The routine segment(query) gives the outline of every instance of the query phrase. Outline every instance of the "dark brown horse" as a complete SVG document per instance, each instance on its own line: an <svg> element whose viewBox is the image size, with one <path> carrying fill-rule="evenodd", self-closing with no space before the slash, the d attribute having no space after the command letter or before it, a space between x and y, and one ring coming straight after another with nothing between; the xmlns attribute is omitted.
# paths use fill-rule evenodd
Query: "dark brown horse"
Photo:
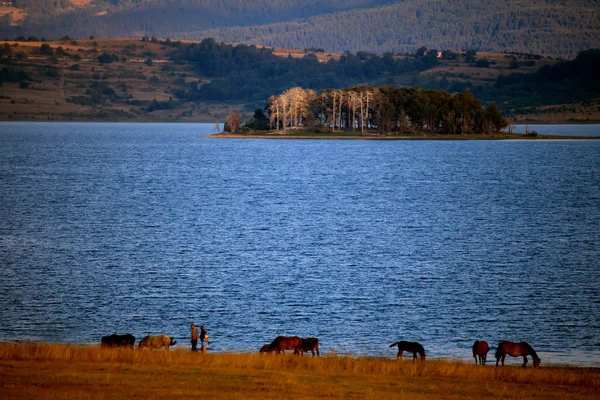
<svg viewBox="0 0 600 400"><path fill-rule="evenodd" d="M417 360L417 353L419 354L422 361L425 361L426 355L423 347L420 343L416 342L399 341L399 342L394 343L389 346L390 347L398 346L397 358L401 358L404 351L413 353L413 360Z"/></svg>
<svg viewBox="0 0 600 400"><path fill-rule="evenodd" d="M300 354L302 341L301 337L295 336L286 337L284 336L278 336L273 342L268 345L264 345L260 350L260 352L271 352L276 351L279 355L282 351L285 355L285 350L294 350L294 354Z"/></svg>
<svg viewBox="0 0 600 400"><path fill-rule="evenodd" d="M319 342L318 338L312 337L308 337L310 338L302 338L301 341L300 351L303 356L304 351L305 352L311 351L313 358L315 354L315 349L316 351L317 356L320 356L319 349Z"/></svg>
<svg viewBox="0 0 600 400"><path fill-rule="evenodd" d="M115 334L108 336L103 336L101 339L101 347L129 347L133 348L135 341L135 337L130 334L120 335Z"/></svg>
<svg viewBox="0 0 600 400"><path fill-rule="evenodd" d="M479 359L479 364L484 365L485 365L486 361L487 354L489 351L489 346L487 342L486 341L482 341L476 340L473 345L472 348L473 352L473 356L475 359L476 364L478 364L478 357Z"/></svg>
<svg viewBox="0 0 600 400"><path fill-rule="evenodd" d="M503 341L499 343L495 353L496 360L496 367L501 359L503 365L507 354L513 357L522 356L524 361L522 367L525 367L528 362L527 356L530 355L533 359L533 368L540 366L541 360L535 351L528 343L524 342L515 343L514 342Z"/></svg>

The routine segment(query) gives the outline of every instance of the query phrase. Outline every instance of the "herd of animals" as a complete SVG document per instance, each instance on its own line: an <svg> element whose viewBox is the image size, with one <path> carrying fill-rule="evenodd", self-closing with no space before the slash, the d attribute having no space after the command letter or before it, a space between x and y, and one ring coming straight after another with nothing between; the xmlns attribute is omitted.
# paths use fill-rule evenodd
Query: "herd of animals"
<svg viewBox="0 0 600 400"><path fill-rule="evenodd" d="M260 352L265 353L275 352L278 354L283 353L287 350L293 350L294 354L301 355L310 351L314 355L320 356L319 349L319 339L314 337L302 338L295 336L277 336L272 342L261 347ZM527 342L516 342L500 341L495 352L496 366L501 362L503 366L507 355L514 357L523 357L523 368L528 362L527 355L533 358L533 368L538 367L541 361L534 349ZM160 349L164 347L168 351L171 346L177 343L172 337L165 335L149 335L140 340L138 348ZM398 347L397 358L401 358L405 351L413 354L413 360L417 360L417 354L423 362L426 356L424 348L419 342L398 341L388 347ZM121 335L113 334L113 335L101 337L101 347L134 347L136 338L130 334ZM487 342L476 340L472 347L473 355L476 364L485 365L487 354L490 348Z"/></svg>

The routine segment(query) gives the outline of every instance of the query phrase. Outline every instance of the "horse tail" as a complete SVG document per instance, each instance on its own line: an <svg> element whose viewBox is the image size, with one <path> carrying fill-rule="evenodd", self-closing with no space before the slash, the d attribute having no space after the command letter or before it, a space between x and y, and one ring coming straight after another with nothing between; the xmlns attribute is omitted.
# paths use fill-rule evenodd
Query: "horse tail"
<svg viewBox="0 0 600 400"><path fill-rule="evenodd" d="M502 344L506 342L503 341L501 342L499 342L495 352L495 357L496 359L500 359L504 354L503 348Z"/></svg>
<svg viewBox="0 0 600 400"><path fill-rule="evenodd" d="M476 340L473 345L472 348L473 353L473 357L476 357L477 353L478 346L479 342L479 340Z"/></svg>
<svg viewBox="0 0 600 400"><path fill-rule="evenodd" d="M399 343L400 342L396 342L390 345L388 346L391 348L398 345Z"/></svg>

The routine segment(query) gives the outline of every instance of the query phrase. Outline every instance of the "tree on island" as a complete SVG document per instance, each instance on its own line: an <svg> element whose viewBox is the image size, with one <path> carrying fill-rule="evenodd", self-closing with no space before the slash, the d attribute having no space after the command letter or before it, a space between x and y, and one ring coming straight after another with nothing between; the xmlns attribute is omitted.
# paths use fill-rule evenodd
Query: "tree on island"
<svg viewBox="0 0 600 400"><path fill-rule="evenodd" d="M329 89L318 94L312 90L296 87L289 89L280 95L270 97L265 108L268 113L268 129L282 130L301 128L328 132L360 130L362 135L370 131L397 133L448 134L493 133L501 130L508 125L494 102L484 108L479 100L469 90L453 94L438 90L423 90L417 87L409 88L395 88L389 85L382 88L361 86L342 90L336 89ZM247 125L250 129L256 129L255 121L253 126Z"/></svg>
<svg viewBox="0 0 600 400"><path fill-rule="evenodd" d="M227 117L226 121L224 125L224 130L225 132L234 133L240 130L242 125L242 120L239 114L235 112L231 112Z"/></svg>

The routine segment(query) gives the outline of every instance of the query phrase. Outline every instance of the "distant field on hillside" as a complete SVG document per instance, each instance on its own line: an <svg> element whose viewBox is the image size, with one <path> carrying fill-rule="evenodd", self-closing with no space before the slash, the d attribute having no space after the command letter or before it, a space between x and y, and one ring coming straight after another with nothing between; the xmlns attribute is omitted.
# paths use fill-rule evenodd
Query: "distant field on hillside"
<svg viewBox="0 0 600 400"><path fill-rule="evenodd" d="M49 42L33 41L0 41L1 68L13 77L0 79L0 120L182 121L207 122L223 121L229 112L236 111L249 119L254 109L264 107L268 96L280 93L263 91L263 97L255 101L212 101L179 99L180 94L213 81L216 78L200 74L196 63L184 61L174 62L171 55L177 48L156 41L133 39L81 39L67 39ZM493 86L500 75L508 75L514 72L531 73L546 65L554 65L557 61L546 57L518 54L479 52L476 56L477 60L486 60L486 67L482 68L461 59L451 60L438 58L438 64L430 68L398 74L383 73L365 82L360 77L347 82L325 76L320 78L314 72L308 78L319 78L325 86L348 87L362 82L380 87L385 85L406 86L420 86L426 88L472 88ZM600 120L598 102L581 102L531 108L511 117L516 121L557 122L587 122ZM316 58L322 66L330 60L338 62L347 55L322 51L282 48L274 48L274 54L282 58L303 59L308 56ZM394 55L393 60L413 61L415 56ZM372 54L359 54L366 64ZM294 81L285 77L282 82L292 85ZM104 55L109 58L102 63L98 58Z"/></svg>

